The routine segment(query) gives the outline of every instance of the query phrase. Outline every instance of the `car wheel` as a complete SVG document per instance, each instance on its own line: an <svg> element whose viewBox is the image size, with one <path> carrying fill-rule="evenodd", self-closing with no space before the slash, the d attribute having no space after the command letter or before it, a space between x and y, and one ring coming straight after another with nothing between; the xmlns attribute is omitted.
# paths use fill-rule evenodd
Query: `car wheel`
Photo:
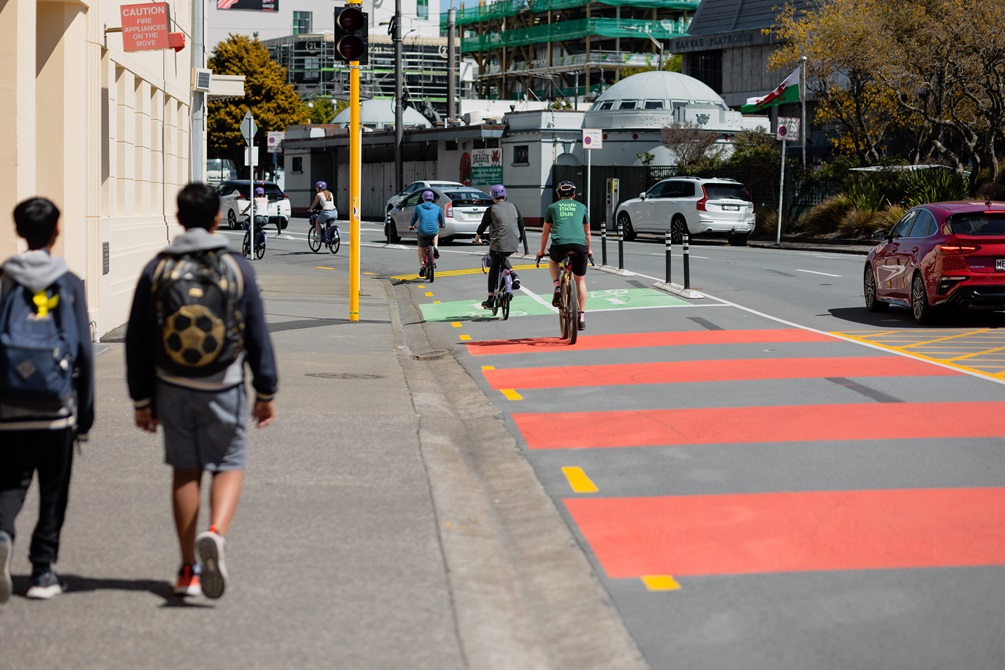
<svg viewBox="0 0 1005 670"><path fill-rule="evenodd" d="M731 234L727 236L727 241L730 246L746 246L748 237L748 235L744 234Z"/></svg>
<svg viewBox="0 0 1005 670"><path fill-rule="evenodd" d="M924 281L920 272L916 272L912 280L911 297L911 309L915 322L919 325L928 325L933 323L936 319L936 312L935 308L929 305Z"/></svg>
<svg viewBox="0 0 1005 670"><path fill-rule="evenodd" d="M637 233L632 225L630 217L627 212L621 212L618 216L617 222L621 225L623 238L626 241L631 241L637 238Z"/></svg>
<svg viewBox="0 0 1005 670"><path fill-rule="evenodd" d="M397 244L401 239L397 231L395 223L392 219L388 218L385 223L385 230L387 242L393 244Z"/></svg>
<svg viewBox="0 0 1005 670"><path fill-rule="evenodd" d="M282 230L284 230L288 227L289 221L289 220L285 218L281 219L281 226Z"/></svg>
<svg viewBox="0 0 1005 670"><path fill-rule="evenodd" d="M863 281L863 290L866 309L870 312L882 312L887 311L889 304L877 299L877 286L874 272L870 264L866 264Z"/></svg>
<svg viewBox="0 0 1005 670"><path fill-rule="evenodd" d="M675 244L682 244L684 235L687 231L687 226L686 221L682 215L678 214L671 220L671 241Z"/></svg>
<svg viewBox="0 0 1005 670"><path fill-rule="evenodd" d="M233 210L228 210L227 217L228 225L230 229L235 230L239 228L236 216Z"/></svg>

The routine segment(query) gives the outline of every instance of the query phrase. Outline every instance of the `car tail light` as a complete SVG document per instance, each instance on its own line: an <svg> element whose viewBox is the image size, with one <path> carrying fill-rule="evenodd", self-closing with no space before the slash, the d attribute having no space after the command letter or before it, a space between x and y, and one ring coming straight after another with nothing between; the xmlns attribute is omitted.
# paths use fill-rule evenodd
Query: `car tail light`
<svg viewBox="0 0 1005 670"><path fill-rule="evenodd" d="M981 245L969 244L943 244L938 246L938 252L948 255L963 255L973 253L981 249Z"/></svg>
<svg viewBox="0 0 1005 670"><path fill-rule="evenodd" d="M744 188L743 191L746 195L751 204L751 209L752 213L756 211L756 205L748 189Z"/></svg>
<svg viewBox="0 0 1005 670"><path fill-rule="evenodd" d="M448 202L445 206L444 209L444 213L445 217L450 218L453 216L452 211L452 203Z"/></svg>
<svg viewBox="0 0 1005 670"><path fill-rule="evenodd" d="M702 197L697 201L696 206L696 211L707 211L707 204L708 198L707 194L703 185L700 186L702 193Z"/></svg>

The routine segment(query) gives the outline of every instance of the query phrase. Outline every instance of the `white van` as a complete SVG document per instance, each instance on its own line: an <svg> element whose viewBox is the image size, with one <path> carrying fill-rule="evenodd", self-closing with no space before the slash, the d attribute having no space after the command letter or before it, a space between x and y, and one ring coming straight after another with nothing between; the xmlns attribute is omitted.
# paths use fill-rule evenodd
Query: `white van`
<svg viewBox="0 0 1005 670"><path fill-rule="evenodd" d="M229 180L237 177L237 171L233 162L229 159L216 159L207 159L206 172L206 182L212 184L217 184L223 181Z"/></svg>

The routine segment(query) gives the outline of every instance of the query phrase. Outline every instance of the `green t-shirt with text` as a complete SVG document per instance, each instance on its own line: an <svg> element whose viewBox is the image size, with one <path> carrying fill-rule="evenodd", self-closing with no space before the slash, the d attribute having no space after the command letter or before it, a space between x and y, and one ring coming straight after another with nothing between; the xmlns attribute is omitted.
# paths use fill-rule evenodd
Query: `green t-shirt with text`
<svg viewBox="0 0 1005 670"><path fill-rule="evenodd" d="M589 222L589 214L587 208L579 201L572 199L562 199L551 204L546 211L544 222L552 224L551 236L553 244L586 244L586 236L583 225Z"/></svg>

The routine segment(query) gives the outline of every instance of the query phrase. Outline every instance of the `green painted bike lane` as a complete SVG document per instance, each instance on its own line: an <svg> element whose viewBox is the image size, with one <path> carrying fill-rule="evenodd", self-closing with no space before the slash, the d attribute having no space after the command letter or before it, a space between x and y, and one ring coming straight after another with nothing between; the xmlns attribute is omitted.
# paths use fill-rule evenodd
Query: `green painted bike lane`
<svg viewBox="0 0 1005 670"><path fill-rule="evenodd" d="M688 301L656 289L646 288L631 288L588 291L588 312L607 311L622 309L646 309L672 307L690 305ZM481 307L479 300L452 301L423 303L419 305L425 322L456 321L491 316L491 312ZM556 309L550 306L550 296L542 296L540 300L517 292L514 296L510 308L510 317L552 315L556 313Z"/></svg>

